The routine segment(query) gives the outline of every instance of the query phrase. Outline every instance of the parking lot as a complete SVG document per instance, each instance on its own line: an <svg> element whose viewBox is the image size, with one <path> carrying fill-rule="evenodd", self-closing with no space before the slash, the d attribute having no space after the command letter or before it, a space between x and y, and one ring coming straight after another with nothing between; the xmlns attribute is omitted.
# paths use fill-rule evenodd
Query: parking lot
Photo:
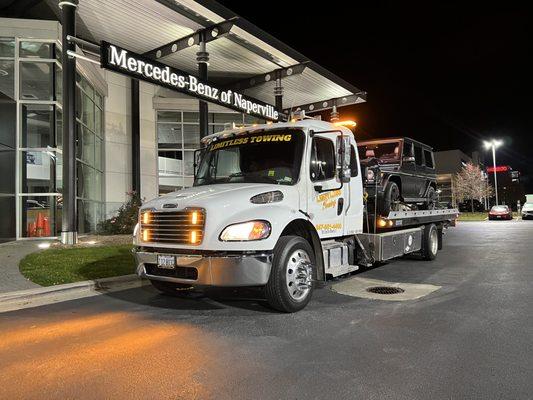
<svg viewBox="0 0 533 400"><path fill-rule="evenodd" d="M432 284L442 288L417 300L391 302L346 296L333 292L329 286L316 292L308 307L297 314L278 314L265 307L257 300L245 300L245 296L257 297L258 292L247 290L218 292L214 298L178 299L166 297L147 287L41 307L0 314L0 398L90 398L257 399L389 399L530 398L533 391L533 292L530 285L533 280L533 221L463 222L447 232L444 249L434 262L424 262L414 258L401 259L354 275L350 278L372 278L392 282Z"/></svg>

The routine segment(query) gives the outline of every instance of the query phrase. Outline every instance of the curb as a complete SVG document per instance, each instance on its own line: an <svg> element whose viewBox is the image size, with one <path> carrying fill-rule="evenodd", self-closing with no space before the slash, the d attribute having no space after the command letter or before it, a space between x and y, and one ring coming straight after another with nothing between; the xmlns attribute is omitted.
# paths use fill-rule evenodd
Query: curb
<svg viewBox="0 0 533 400"><path fill-rule="evenodd" d="M21 290L2 294L0 294L0 312L4 312L50 304L65 301L86 297L94 296L121 290L143 286L148 284L148 281L140 279L136 274L132 274L122 276L98 279L38 288Z"/></svg>

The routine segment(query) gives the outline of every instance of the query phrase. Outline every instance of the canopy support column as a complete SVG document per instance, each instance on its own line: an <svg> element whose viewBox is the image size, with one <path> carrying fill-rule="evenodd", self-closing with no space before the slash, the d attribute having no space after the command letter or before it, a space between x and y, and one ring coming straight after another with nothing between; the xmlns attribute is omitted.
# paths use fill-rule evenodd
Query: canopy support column
<svg viewBox="0 0 533 400"><path fill-rule="evenodd" d="M206 50L205 34L201 34L201 38L199 51L196 53L197 57L198 69L200 79L206 81L208 80L208 76L209 54ZM208 111L208 103L203 100L199 100L199 111L200 133L200 139L206 136L209 134L208 129L208 120L209 116Z"/></svg>
<svg viewBox="0 0 533 400"><path fill-rule="evenodd" d="M75 53L76 47L74 42L68 40L68 36L75 36L76 31L75 27L76 11L78 4L78 0L69 0L67 1L59 1L62 17L62 44L63 48L62 55L62 88L63 96L62 100L63 112L63 122L62 139L63 147L62 151L63 163L62 167L63 195L61 241L64 244L73 244L77 243L77 211L76 196L77 192L76 187L77 183L76 174L76 139L75 141L76 117L75 101L76 93L76 61L74 57L69 55L69 50Z"/></svg>

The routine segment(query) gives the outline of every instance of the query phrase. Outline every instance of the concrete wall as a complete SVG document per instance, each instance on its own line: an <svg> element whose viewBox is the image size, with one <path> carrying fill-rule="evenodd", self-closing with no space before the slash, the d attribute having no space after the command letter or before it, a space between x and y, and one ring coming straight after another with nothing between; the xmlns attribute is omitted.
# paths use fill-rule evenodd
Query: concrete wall
<svg viewBox="0 0 533 400"><path fill-rule="evenodd" d="M448 151L439 151L434 153L436 172L438 175L443 174L454 174L460 171L462 167L462 162L472 162L472 158L459 150L450 150Z"/></svg>

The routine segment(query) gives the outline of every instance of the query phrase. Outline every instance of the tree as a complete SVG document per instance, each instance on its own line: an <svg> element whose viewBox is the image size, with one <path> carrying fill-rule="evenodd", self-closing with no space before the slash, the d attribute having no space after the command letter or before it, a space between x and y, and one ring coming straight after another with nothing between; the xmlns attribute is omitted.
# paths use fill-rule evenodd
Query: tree
<svg viewBox="0 0 533 400"><path fill-rule="evenodd" d="M460 172L455 175L455 195L460 202L467 200L471 200L471 209L474 213L474 199L479 199L492 196L493 190L492 188L485 178L483 173L479 167L471 163L467 163Z"/></svg>

